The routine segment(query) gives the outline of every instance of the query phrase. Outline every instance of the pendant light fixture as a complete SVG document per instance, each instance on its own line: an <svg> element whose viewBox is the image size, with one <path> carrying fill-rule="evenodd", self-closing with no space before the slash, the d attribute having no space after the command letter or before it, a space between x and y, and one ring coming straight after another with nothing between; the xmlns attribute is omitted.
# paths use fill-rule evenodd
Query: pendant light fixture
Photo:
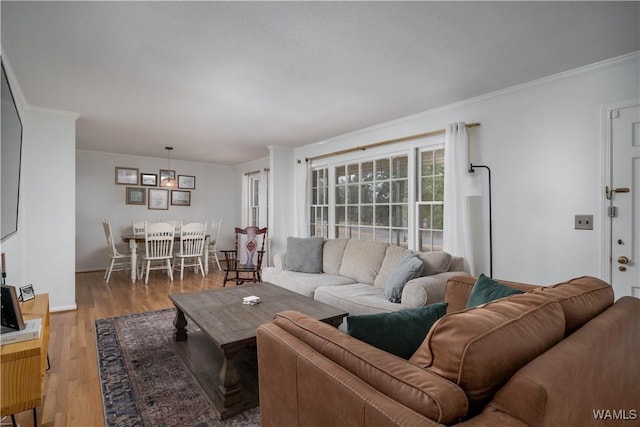
<svg viewBox="0 0 640 427"><path fill-rule="evenodd" d="M170 169L170 154L173 149L173 147L168 146L164 148L168 151L168 167L166 171L168 175L161 179L160 183L160 187L168 187L177 188L177 182L175 178L175 171Z"/></svg>

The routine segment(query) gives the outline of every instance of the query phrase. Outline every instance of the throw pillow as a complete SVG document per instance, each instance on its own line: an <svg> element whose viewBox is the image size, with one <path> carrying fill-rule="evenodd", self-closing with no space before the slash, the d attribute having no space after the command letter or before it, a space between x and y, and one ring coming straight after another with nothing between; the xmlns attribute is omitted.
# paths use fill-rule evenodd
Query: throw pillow
<svg viewBox="0 0 640 427"><path fill-rule="evenodd" d="M398 303L401 301L402 290L408 281L421 275L423 267L423 261L415 254L411 252L407 252L390 273L385 285L385 295L391 302Z"/></svg>
<svg viewBox="0 0 640 427"><path fill-rule="evenodd" d="M417 307L386 313L347 316L347 330L348 334L377 348L405 359L409 359L425 339L430 328L435 322L446 314L447 303L443 302L421 307Z"/></svg>
<svg viewBox="0 0 640 427"><path fill-rule="evenodd" d="M467 303L466 308L476 307L476 306L487 303L491 301L511 295L524 293L524 292L499 283L483 274L480 274L470 293Z"/></svg>
<svg viewBox="0 0 640 427"><path fill-rule="evenodd" d="M285 257L285 270L308 273L323 273L323 247L324 239L320 237L303 238L287 237L287 247Z"/></svg>

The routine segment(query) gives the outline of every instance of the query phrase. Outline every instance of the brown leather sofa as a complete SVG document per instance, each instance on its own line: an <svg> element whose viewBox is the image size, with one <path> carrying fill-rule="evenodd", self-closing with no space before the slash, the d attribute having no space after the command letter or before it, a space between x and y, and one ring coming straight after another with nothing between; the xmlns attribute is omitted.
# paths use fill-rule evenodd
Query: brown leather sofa
<svg viewBox="0 0 640 427"><path fill-rule="evenodd" d="M276 315L272 323L260 326L257 333L261 418L263 427L300 426L423 426L460 424L466 426L576 426L637 425L640 421L640 299L624 297L615 302L611 285L592 277L583 277L553 286L543 287L510 282L502 282L525 292L469 309L464 307L476 278L463 276L450 279L446 287L447 315L435 323L422 344L410 360L405 360L368 345L304 314L288 311Z"/></svg>

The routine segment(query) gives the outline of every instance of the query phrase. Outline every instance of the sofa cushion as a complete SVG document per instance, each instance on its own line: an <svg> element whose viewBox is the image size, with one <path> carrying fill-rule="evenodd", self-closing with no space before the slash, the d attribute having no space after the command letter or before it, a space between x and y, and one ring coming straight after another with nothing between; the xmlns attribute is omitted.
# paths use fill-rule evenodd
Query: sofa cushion
<svg viewBox="0 0 640 427"><path fill-rule="evenodd" d="M343 258L346 246L349 239L331 239L326 241L325 242L323 248L323 271L329 274L338 275Z"/></svg>
<svg viewBox="0 0 640 427"><path fill-rule="evenodd" d="M431 327L438 319L446 314L446 303L437 303L428 306L399 310L394 312L365 315L353 315L347 317L347 330L350 335L375 347L408 360L420 345Z"/></svg>
<svg viewBox="0 0 640 427"><path fill-rule="evenodd" d="M345 311L352 315L359 314L373 314L383 312L390 312L410 307L388 301L384 294L384 289L375 288L369 284L361 283L352 283L339 286L321 286L316 289L314 295L314 299Z"/></svg>
<svg viewBox="0 0 640 427"><path fill-rule="evenodd" d="M308 297L312 299L317 288L321 286L337 286L354 283L353 279L343 276L327 274L322 274L304 273L278 269L274 267L265 267L262 271L262 277L263 281L275 284L278 286Z"/></svg>
<svg viewBox="0 0 640 427"><path fill-rule="evenodd" d="M349 277L361 283L373 284L382 264L388 245L386 242L374 241L368 241L353 239L349 239L344 252L342 263L338 274Z"/></svg>
<svg viewBox="0 0 640 427"><path fill-rule="evenodd" d="M373 284L374 286L382 289L386 287L387 279L395 267L401 260L409 250L403 247L396 245L389 245L386 250L385 256L383 260L382 264Z"/></svg>
<svg viewBox="0 0 640 427"><path fill-rule="evenodd" d="M423 263L421 259L417 257L414 253L408 252L404 256L394 268L388 278L385 287L385 295L390 302L398 303L401 301L402 293L404 287L406 283L414 278L419 277L423 268Z"/></svg>
<svg viewBox="0 0 640 427"><path fill-rule="evenodd" d="M324 239L320 237L300 238L292 237L287 237L287 247L285 261L285 270L307 273L323 273L323 247Z"/></svg>
<svg viewBox="0 0 640 427"><path fill-rule="evenodd" d="M431 329L425 340L411 358L410 361L458 384L465 392L472 408L476 409L486 403L507 381L514 373L527 363L553 346L563 338L565 325L564 314L559 303L544 296L529 292L512 296L459 312L449 314L440 319Z"/></svg>
<svg viewBox="0 0 640 427"><path fill-rule="evenodd" d="M551 297L560 303L564 312L566 323L565 337L578 329L588 321L601 313L614 303L614 293L611 285L601 280L594 277L585 276L551 286L538 288L534 292Z"/></svg>
<svg viewBox="0 0 640 427"><path fill-rule="evenodd" d="M424 276L430 275L437 274L449 271L449 266L450 266L452 257L449 253L441 251L435 251L433 252L422 252L418 254L424 263L424 266L422 274Z"/></svg>
<svg viewBox="0 0 640 427"><path fill-rule="evenodd" d="M524 292L502 284L482 274L480 274L473 287L467 301L466 308L469 308L484 304L494 300L516 294L520 294Z"/></svg>

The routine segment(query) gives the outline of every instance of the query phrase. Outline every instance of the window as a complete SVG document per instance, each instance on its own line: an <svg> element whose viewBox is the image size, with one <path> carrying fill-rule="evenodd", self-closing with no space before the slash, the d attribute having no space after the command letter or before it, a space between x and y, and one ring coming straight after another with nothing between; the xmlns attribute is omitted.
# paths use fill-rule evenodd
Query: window
<svg viewBox="0 0 640 427"><path fill-rule="evenodd" d="M442 250L443 246L444 213L443 211L444 189L444 148L440 148L420 152L419 185L419 198L417 204L417 209L418 249L421 251L437 251Z"/></svg>
<svg viewBox="0 0 640 427"><path fill-rule="evenodd" d="M335 238L355 238L365 240L387 241L399 245L407 246L408 230L408 155L403 155L347 164L335 167L334 195L335 233Z"/></svg>
<svg viewBox="0 0 640 427"><path fill-rule="evenodd" d="M395 147L387 153L357 158L357 154L351 154L314 167L311 172L310 196L310 235L331 238L351 238L386 242L422 252L443 250L444 214L444 137L434 137L407 144L402 148Z"/></svg>
<svg viewBox="0 0 640 427"><path fill-rule="evenodd" d="M251 226L260 226L260 202L260 178L258 174L253 175L249 175L248 208L248 224Z"/></svg>
<svg viewBox="0 0 640 427"><path fill-rule="evenodd" d="M315 236L328 237L329 226L328 215L329 210L328 191L328 168L325 167L312 170L312 183L311 192L312 190L310 213L310 236Z"/></svg>

